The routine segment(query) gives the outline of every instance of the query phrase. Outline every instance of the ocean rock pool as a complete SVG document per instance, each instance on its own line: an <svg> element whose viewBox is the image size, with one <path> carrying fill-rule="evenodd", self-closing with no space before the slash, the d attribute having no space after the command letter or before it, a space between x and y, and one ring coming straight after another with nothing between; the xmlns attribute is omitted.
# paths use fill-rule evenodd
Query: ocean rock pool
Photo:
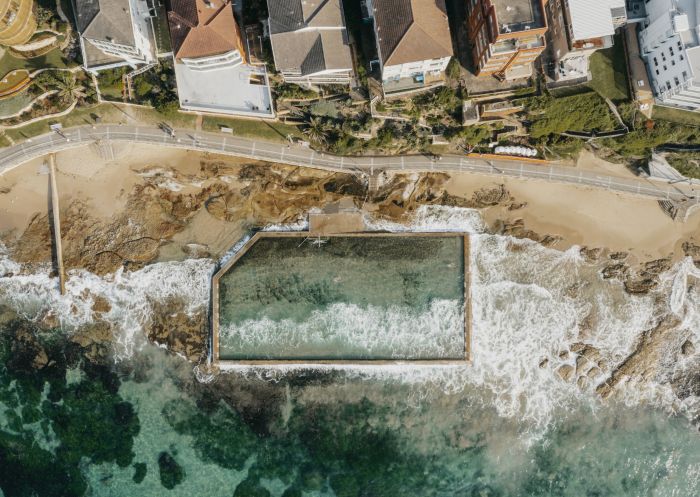
<svg viewBox="0 0 700 497"><path fill-rule="evenodd" d="M432 233L410 234L370 233L313 238L306 233L257 233L214 278L214 356L221 361L310 361L314 362L359 361L465 361L469 353L468 306L468 283L465 271L468 267L468 237L461 233Z"/></svg>

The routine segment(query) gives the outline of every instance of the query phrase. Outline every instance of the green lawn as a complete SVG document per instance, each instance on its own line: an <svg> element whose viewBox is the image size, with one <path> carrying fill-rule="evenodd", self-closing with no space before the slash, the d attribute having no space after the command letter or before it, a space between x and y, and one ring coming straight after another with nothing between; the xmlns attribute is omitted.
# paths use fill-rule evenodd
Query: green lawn
<svg viewBox="0 0 700 497"><path fill-rule="evenodd" d="M260 138L264 140L270 141L285 142L288 134L297 137L303 137L298 127L281 123L260 120L246 119L211 117L204 117L202 128L206 131L219 131L222 125L232 129L234 135L243 137Z"/></svg>
<svg viewBox="0 0 700 497"><path fill-rule="evenodd" d="M166 10L164 6L156 6L157 14L155 18L152 18L152 22L157 50L159 54L170 52L172 50Z"/></svg>
<svg viewBox="0 0 700 497"><path fill-rule="evenodd" d="M6 130L6 134L17 142L49 132L49 124L59 121L65 127L84 125L94 123L93 115L99 116L101 124L147 124L154 125L161 122L166 122L175 128L195 128L196 115L179 112L172 112L167 115L160 114L155 109L118 105L111 103L105 103L89 108L78 108L68 115L53 119L47 119L19 128ZM211 117L205 117L203 121L203 130L208 131L219 131L220 124L229 127L234 130L234 135L278 142L284 142L288 133L299 138L303 136L298 127L275 122L243 119Z"/></svg>
<svg viewBox="0 0 700 497"><path fill-rule="evenodd" d="M614 102L624 101L629 99L627 74L624 47L621 37L616 34L614 42L614 46L610 48L596 51L590 58L590 70L592 78L588 86L598 92L601 96L609 98Z"/></svg>
<svg viewBox="0 0 700 497"><path fill-rule="evenodd" d="M59 49L55 49L45 55L29 59L22 59L14 57L8 51L0 60L0 71L6 73L15 69L25 69L31 72L43 68L54 68L65 69L77 65L64 58L62 53Z"/></svg>
<svg viewBox="0 0 700 497"><path fill-rule="evenodd" d="M700 126L700 113L662 106L654 105L652 117L656 119L688 125Z"/></svg>
<svg viewBox="0 0 700 497"><path fill-rule="evenodd" d="M6 98L0 100L0 117L13 115L30 104L34 97L30 95L26 90L20 94L16 95L12 97Z"/></svg>

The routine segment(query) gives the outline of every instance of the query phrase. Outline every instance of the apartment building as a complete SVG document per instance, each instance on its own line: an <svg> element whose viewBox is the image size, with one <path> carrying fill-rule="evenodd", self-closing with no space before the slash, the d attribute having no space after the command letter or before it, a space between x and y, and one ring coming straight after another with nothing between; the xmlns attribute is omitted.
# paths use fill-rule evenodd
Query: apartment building
<svg viewBox="0 0 700 497"><path fill-rule="evenodd" d="M533 63L546 47L545 35L547 28L544 6L544 0L467 0L467 28L475 70L478 76L490 75L502 80L508 80L529 77L533 72Z"/></svg>
<svg viewBox="0 0 700 497"><path fill-rule="evenodd" d="M645 60L652 87L657 103L689 110L700 110L700 45L698 35L700 28L700 6L696 0L647 0L645 7L647 15L639 35L641 55Z"/></svg>
<svg viewBox="0 0 700 497"><path fill-rule="evenodd" d="M239 25L236 19L232 0L171 0L167 14L175 63L175 69L180 105L184 110L264 117L270 117L274 115L268 77L264 66L249 65Z"/></svg>
<svg viewBox="0 0 700 497"><path fill-rule="evenodd" d="M149 64L155 61L155 44L153 38L150 9L146 0L73 0L77 28L80 34L80 42L85 70L94 72L104 69L128 65L135 67L140 64Z"/></svg>
<svg viewBox="0 0 700 497"><path fill-rule="evenodd" d="M444 0L367 0L367 8L373 20L384 95L429 89L444 82L444 72L453 54L452 42Z"/></svg>
<svg viewBox="0 0 700 497"><path fill-rule="evenodd" d="M0 45L8 46L21 45L29 41L38 26L33 11L33 0L0 0Z"/></svg>
<svg viewBox="0 0 700 497"><path fill-rule="evenodd" d="M267 0L269 16L268 23L275 65L282 75L285 81L307 87L313 87L319 84L349 84L353 75L353 67L348 35L345 23L341 0Z"/></svg>
<svg viewBox="0 0 700 497"><path fill-rule="evenodd" d="M548 68L550 76L556 81L568 81L577 82L590 79L589 66L589 58L596 50L613 47L615 30L627 22L625 0L549 0L545 6L548 24L547 38L549 54L552 65Z"/></svg>

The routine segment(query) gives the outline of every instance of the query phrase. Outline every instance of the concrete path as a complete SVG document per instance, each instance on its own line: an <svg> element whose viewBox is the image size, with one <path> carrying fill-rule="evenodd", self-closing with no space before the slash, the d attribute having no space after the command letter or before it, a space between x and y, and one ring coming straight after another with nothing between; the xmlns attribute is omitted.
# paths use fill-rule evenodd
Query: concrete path
<svg viewBox="0 0 700 497"><path fill-rule="evenodd" d="M253 140L215 133L176 129L176 134L173 138L156 127L148 126L116 126L100 125L71 128L63 130L63 137L52 132L0 150L0 174L27 161L53 152L103 141L139 143L202 151L253 159L371 176L382 171L426 172L432 171L474 173L513 178L538 180L593 187L617 192L685 202L700 205L700 184L694 183L673 184L663 181L641 178L621 178L553 163L545 164L535 164L524 161L485 159L446 154L439 161L423 155L344 157L321 153L305 147Z"/></svg>

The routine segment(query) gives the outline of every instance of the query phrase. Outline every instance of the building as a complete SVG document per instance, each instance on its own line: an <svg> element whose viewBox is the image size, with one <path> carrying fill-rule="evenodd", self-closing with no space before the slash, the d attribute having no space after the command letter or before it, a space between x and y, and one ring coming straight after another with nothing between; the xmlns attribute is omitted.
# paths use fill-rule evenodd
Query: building
<svg viewBox="0 0 700 497"><path fill-rule="evenodd" d="M0 0L0 45L8 46L21 45L29 41L35 32L37 27L37 23L33 11L33 0Z"/></svg>
<svg viewBox="0 0 700 497"><path fill-rule="evenodd" d="M152 64L155 60L155 46L149 6L147 0L73 0L77 28L80 34L80 42L84 67L89 71L94 72L105 69L127 65L135 67L141 64Z"/></svg>
<svg viewBox="0 0 700 497"><path fill-rule="evenodd" d="M444 81L444 72L453 54L452 43L444 0L367 0L369 13L374 18L374 27L383 88L385 95L431 88Z"/></svg>
<svg viewBox="0 0 700 497"><path fill-rule="evenodd" d="M648 0L645 7L647 16L639 33L640 51L646 63L651 85L657 103L692 110L700 110L700 46L698 38L700 6L696 0Z"/></svg>
<svg viewBox="0 0 700 497"><path fill-rule="evenodd" d="M500 80L509 80L530 77L533 71L533 63L546 47L545 35L547 27L544 9L544 0L467 0L467 27L475 71L478 76L491 75Z"/></svg>
<svg viewBox="0 0 700 497"><path fill-rule="evenodd" d="M553 80L578 82L590 79L589 66L589 58L596 50L613 47L615 30L626 24L627 18L625 0L549 0L545 7L547 15L548 25L547 40L552 66L548 68Z"/></svg>
<svg viewBox="0 0 700 497"><path fill-rule="evenodd" d="M309 87L320 84L349 84L353 76L353 66L341 0L267 0L269 15L268 24L275 65L282 75L285 81Z"/></svg>
<svg viewBox="0 0 700 497"><path fill-rule="evenodd" d="M175 69L180 105L185 110L265 117L273 117L271 95L265 66L254 66L249 64L241 34L241 30L234 13L233 4L230 0L171 0L167 16L171 37L171 44L175 61Z"/></svg>

